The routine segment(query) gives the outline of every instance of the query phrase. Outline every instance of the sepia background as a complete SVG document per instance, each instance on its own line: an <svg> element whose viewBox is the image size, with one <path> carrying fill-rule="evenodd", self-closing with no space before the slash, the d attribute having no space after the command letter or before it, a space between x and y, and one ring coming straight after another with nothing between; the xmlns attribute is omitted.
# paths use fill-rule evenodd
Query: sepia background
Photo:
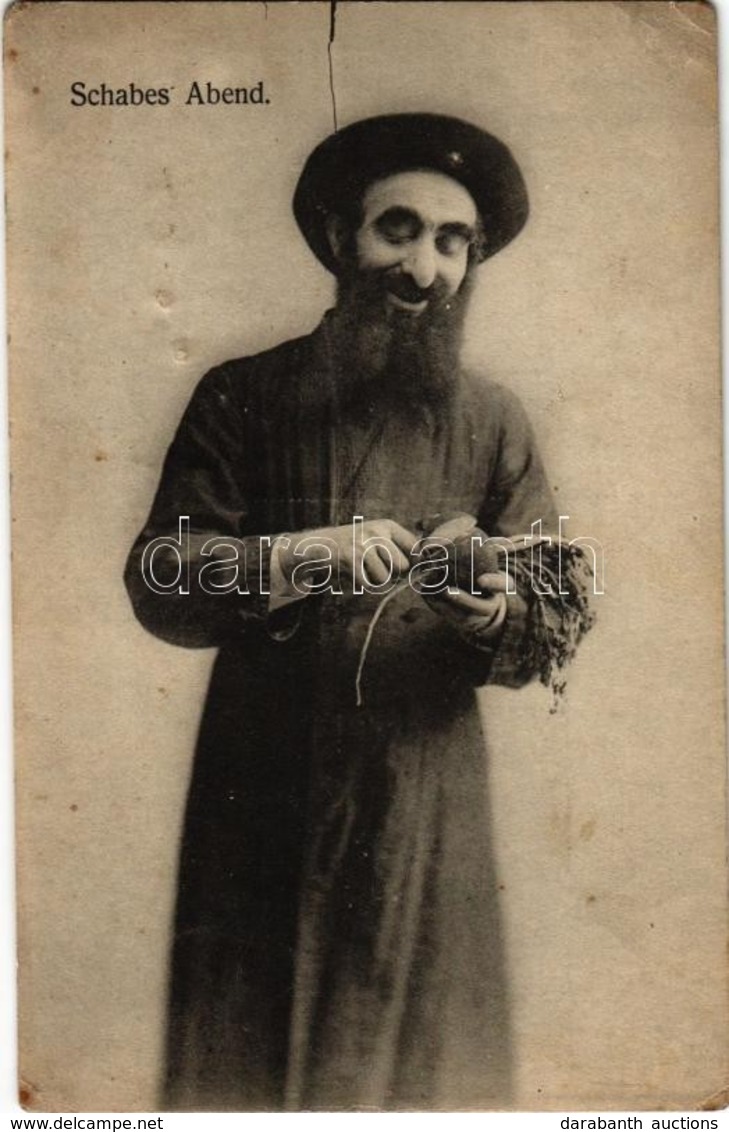
<svg viewBox="0 0 729 1132"><path fill-rule="evenodd" d="M197 379L213 364L309 331L332 299L332 281L309 253L290 214L293 187L307 154L333 127L330 58L338 124L385 111L430 110L468 118L507 140L524 170L533 205L524 235L481 270L468 324L468 354L520 395L532 418L570 535L592 535L604 547L606 595L596 598L599 623L583 646L558 715L542 686L482 693L510 973L520 1109L692 1108L717 1102L727 1080L725 802L715 16L706 5L662 2L366 3L337 3L333 43L329 3L59 3L19 5L6 18L5 52L19 889L21 1056L27 1103L42 1110L155 1108L178 832L211 652L175 649L148 636L134 620L121 580L125 556L149 508L165 449ZM74 83L175 87L170 107L73 108L69 88ZM263 78L268 106L184 106L190 82L247 87Z"/></svg>

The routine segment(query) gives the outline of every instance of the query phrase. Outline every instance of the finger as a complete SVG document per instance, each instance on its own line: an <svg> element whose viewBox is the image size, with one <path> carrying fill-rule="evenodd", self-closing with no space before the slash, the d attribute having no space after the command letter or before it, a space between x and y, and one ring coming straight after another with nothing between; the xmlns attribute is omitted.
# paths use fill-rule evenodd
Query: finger
<svg viewBox="0 0 729 1132"><path fill-rule="evenodd" d="M477 521L475 517L467 514L461 514L445 522L430 532L430 536L438 540L443 540L447 539L453 541L469 534L477 528Z"/></svg>
<svg viewBox="0 0 729 1132"><path fill-rule="evenodd" d="M386 525L387 527L387 535L392 541L407 557L409 561L413 548L418 541L417 537L393 520L388 520Z"/></svg>
<svg viewBox="0 0 729 1132"><path fill-rule="evenodd" d="M482 590L487 590L497 593L502 593L513 592L514 588L512 579L506 572L499 573L486 573L479 575L476 581L476 585Z"/></svg>
<svg viewBox="0 0 729 1132"><path fill-rule="evenodd" d="M493 630L499 627L504 620L507 612L507 604L505 594L498 594L488 601L489 611L481 615L477 615L473 613L468 614L466 620L475 624L482 624Z"/></svg>
<svg viewBox="0 0 729 1132"><path fill-rule="evenodd" d="M383 536L376 536L383 541L368 546L363 554L366 569L372 576L373 580L380 584L394 577L399 577L408 571L410 564L408 560L394 544Z"/></svg>
<svg viewBox="0 0 729 1132"><path fill-rule="evenodd" d="M347 553L342 550L336 557L333 566L338 577L353 579L357 574L359 567L361 556L352 556L351 552Z"/></svg>
<svg viewBox="0 0 729 1132"><path fill-rule="evenodd" d="M374 548L366 554L359 556L357 580L364 586L381 586L391 580L392 574L389 561L386 567L383 561L375 551L380 548Z"/></svg>
<svg viewBox="0 0 729 1132"><path fill-rule="evenodd" d="M503 594L497 594L487 597L476 597L462 590L444 592L444 601L460 609L465 610L483 617L489 617L494 615L501 601L505 600Z"/></svg>
<svg viewBox="0 0 729 1132"><path fill-rule="evenodd" d="M393 570L397 575L406 574L410 567L410 561L398 546L393 541L389 540L386 545L377 546L378 553L387 566Z"/></svg>
<svg viewBox="0 0 729 1132"><path fill-rule="evenodd" d="M506 598L504 594L497 595L498 606L496 614L491 624L492 631L501 626L505 619L507 612L507 605Z"/></svg>
<svg viewBox="0 0 729 1132"><path fill-rule="evenodd" d="M465 640L479 648L491 643L498 636L506 614L506 602L503 595L499 595L501 599L496 615L490 620L474 616L467 617L461 628L461 632Z"/></svg>

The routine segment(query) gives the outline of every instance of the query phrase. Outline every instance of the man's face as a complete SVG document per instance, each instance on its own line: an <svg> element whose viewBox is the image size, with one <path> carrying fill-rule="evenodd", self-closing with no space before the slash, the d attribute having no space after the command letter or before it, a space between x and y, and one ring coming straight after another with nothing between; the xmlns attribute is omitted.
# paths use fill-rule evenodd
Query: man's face
<svg viewBox="0 0 729 1132"><path fill-rule="evenodd" d="M369 185L362 202L363 219L354 239L357 266L361 272L377 274L383 281L385 302L392 308L417 316L426 310L433 300L446 300L457 293L466 275L469 265L469 251L477 236L478 215L473 199L461 184L447 176L434 171L415 170L395 174Z"/></svg>
<svg viewBox="0 0 729 1132"><path fill-rule="evenodd" d="M372 184L362 198L357 227L333 215L327 232L339 261L337 307L330 325L340 402L359 416L378 406L418 416L424 406L443 408L457 388L463 328L473 277L472 247L480 236L478 212L469 192L459 183L437 172L415 170L386 177Z"/></svg>

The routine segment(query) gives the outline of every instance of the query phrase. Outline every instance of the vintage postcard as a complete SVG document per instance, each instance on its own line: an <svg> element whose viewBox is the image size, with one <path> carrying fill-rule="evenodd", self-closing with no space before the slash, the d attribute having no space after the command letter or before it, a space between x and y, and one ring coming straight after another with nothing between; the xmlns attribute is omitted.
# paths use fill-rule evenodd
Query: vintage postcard
<svg viewBox="0 0 729 1132"><path fill-rule="evenodd" d="M691 1128L714 1128L727 1091L727 885L716 11L705 2L614 2L75 2L14 3L5 13L4 44L18 890L20 1102L34 1112L367 1112L692 1110Z"/></svg>

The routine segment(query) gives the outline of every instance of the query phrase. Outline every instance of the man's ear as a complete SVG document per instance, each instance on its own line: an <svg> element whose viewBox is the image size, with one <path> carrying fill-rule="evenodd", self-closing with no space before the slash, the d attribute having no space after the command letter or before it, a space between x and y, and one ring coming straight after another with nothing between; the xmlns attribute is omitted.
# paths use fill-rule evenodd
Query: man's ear
<svg viewBox="0 0 729 1132"><path fill-rule="evenodd" d="M346 225L340 216L333 214L329 214L326 219L325 228L330 247L335 258L340 261L343 259L347 233Z"/></svg>

